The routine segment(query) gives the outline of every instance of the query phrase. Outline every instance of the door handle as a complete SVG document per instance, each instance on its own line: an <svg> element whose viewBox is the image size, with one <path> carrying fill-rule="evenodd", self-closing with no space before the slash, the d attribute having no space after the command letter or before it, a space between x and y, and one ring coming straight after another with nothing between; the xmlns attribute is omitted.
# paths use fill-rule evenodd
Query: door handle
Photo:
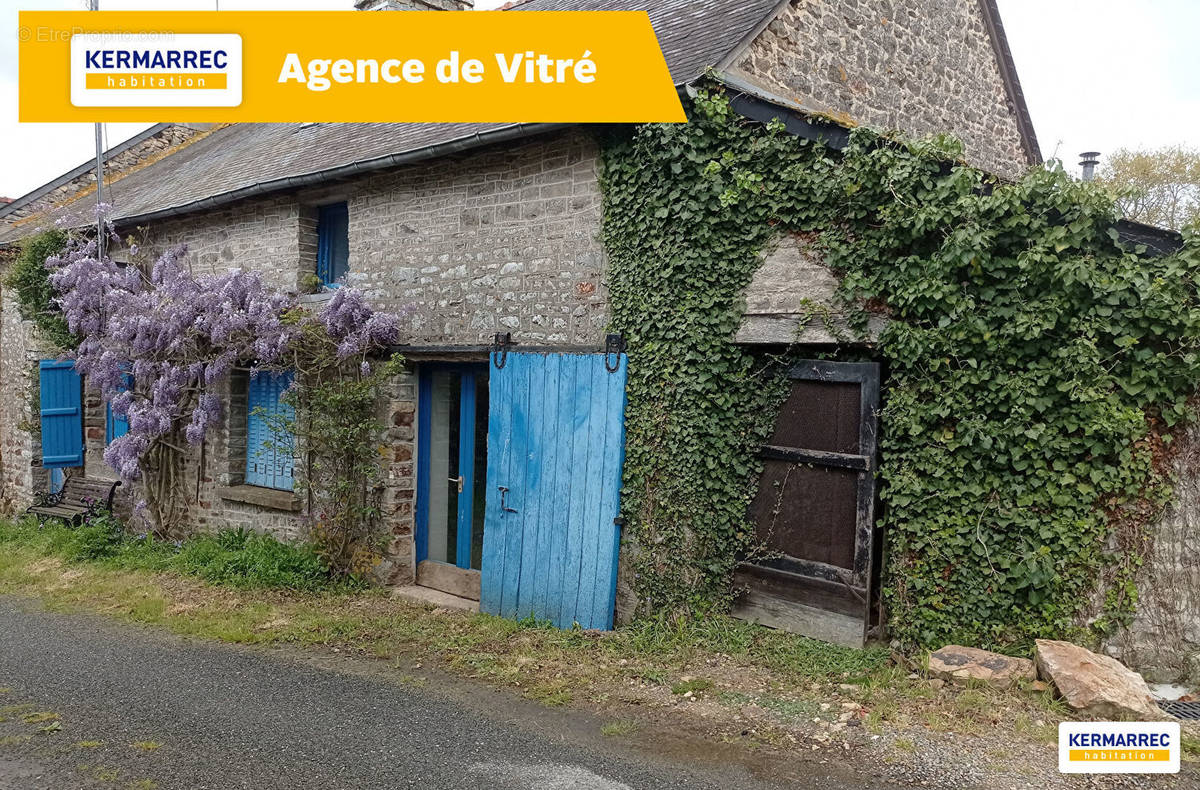
<svg viewBox="0 0 1200 790"><path fill-rule="evenodd" d="M507 493L509 492L509 488L502 486L498 486L498 490L500 491L500 507L503 512L516 513L517 510L507 507L506 502Z"/></svg>
<svg viewBox="0 0 1200 790"><path fill-rule="evenodd" d="M461 494L463 492L464 484L464 477L461 475L455 478L448 478L448 481L457 484L457 493Z"/></svg>

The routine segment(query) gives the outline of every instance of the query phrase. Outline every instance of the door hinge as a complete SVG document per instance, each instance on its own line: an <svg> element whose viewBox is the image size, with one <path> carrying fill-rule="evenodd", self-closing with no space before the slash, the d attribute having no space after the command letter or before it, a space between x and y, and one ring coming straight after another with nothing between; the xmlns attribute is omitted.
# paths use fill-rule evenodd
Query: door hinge
<svg viewBox="0 0 1200 790"><path fill-rule="evenodd" d="M620 368L621 356L626 350L626 342L622 333L606 334L604 355L606 370L611 373L617 372ZM616 361L610 365L609 358L610 356L615 356Z"/></svg>
<svg viewBox="0 0 1200 790"><path fill-rule="evenodd" d="M505 366L508 349L512 345L511 332L495 333L492 350L495 355L495 364L497 369L501 369Z"/></svg>

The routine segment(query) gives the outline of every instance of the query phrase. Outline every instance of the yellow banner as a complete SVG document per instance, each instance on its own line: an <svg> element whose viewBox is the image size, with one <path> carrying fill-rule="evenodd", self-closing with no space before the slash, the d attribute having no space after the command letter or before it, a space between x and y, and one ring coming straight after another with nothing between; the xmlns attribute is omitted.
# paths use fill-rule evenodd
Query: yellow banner
<svg viewBox="0 0 1200 790"><path fill-rule="evenodd" d="M19 16L19 117L22 122L95 121L120 122L192 121L229 122L685 122L685 115L647 15L639 12L22 12Z"/></svg>

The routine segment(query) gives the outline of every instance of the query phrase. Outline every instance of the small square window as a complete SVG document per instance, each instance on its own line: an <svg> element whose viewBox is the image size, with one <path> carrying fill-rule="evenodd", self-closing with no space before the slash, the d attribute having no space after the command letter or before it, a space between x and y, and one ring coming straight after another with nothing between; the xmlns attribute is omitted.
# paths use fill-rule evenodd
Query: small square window
<svg viewBox="0 0 1200 790"><path fill-rule="evenodd" d="M348 211L347 204L343 202L320 207L318 221L318 257L317 274L324 286L337 287L343 283L349 268Z"/></svg>

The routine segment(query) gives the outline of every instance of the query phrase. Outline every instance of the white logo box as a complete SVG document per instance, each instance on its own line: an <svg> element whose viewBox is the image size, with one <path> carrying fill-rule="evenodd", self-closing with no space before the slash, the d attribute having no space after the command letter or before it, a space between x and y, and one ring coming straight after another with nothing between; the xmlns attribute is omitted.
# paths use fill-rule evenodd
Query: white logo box
<svg viewBox="0 0 1200 790"><path fill-rule="evenodd" d="M71 101L76 107L225 107L240 106L242 99L242 38L236 34L184 34L154 33L150 34L76 34L71 39ZM115 52L162 53L164 61L171 52L224 51L225 68L195 66L162 68L127 67L99 68L88 64L88 52L110 50ZM152 74L157 73L180 75L225 75L225 88L87 88L88 74L114 75L123 74Z"/></svg>
<svg viewBox="0 0 1200 790"><path fill-rule="evenodd" d="M1180 769L1180 724L1176 722L1061 722L1059 726L1059 771L1065 773L1178 773ZM1087 753L1092 759L1071 759L1080 757L1080 751ZM1094 759L1099 753L1113 759ZM1164 750L1168 759L1147 759L1161 757ZM1105 745L1123 743L1124 745Z"/></svg>

